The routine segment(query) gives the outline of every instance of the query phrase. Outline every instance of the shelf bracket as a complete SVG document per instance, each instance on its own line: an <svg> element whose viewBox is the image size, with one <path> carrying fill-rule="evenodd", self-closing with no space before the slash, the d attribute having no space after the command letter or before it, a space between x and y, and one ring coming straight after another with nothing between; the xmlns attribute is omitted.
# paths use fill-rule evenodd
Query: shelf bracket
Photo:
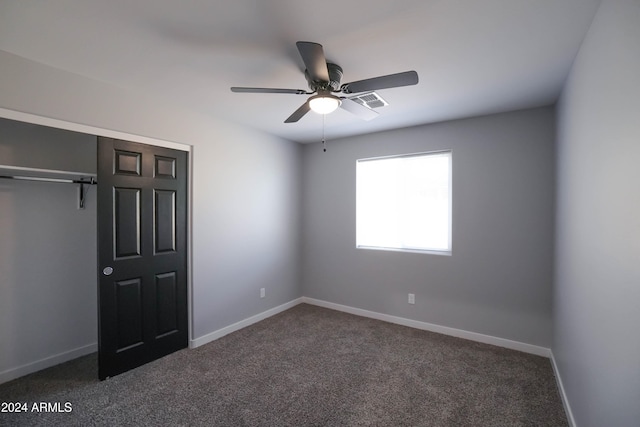
<svg viewBox="0 0 640 427"><path fill-rule="evenodd" d="M88 194L88 187L86 191L85 190L84 184L93 185L97 184L97 182L95 182L94 178L91 178L90 181L86 182L81 180L77 181L80 185L79 190L79 209L84 209L85 207L85 199L87 192Z"/></svg>

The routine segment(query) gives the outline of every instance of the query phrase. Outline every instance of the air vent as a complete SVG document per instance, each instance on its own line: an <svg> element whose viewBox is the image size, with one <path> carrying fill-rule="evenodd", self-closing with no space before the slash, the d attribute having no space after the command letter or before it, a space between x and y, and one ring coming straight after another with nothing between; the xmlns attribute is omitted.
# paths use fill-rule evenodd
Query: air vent
<svg viewBox="0 0 640 427"><path fill-rule="evenodd" d="M371 109L380 108L389 105L385 100L380 97L377 93L373 92L366 93L348 98L354 101Z"/></svg>

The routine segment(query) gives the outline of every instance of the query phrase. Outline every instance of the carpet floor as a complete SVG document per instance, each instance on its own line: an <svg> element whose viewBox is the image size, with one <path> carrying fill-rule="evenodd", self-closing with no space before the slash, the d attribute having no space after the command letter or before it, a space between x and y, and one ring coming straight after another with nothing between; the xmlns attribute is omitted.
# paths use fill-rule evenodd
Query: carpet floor
<svg viewBox="0 0 640 427"><path fill-rule="evenodd" d="M0 385L0 402L28 403L27 413L0 413L0 426L362 426L568 426L550 363L546 358L361 317L305 304L300 305L196 349L186 349L102 382L97 380L97 356L93 354ZM63 413L31 411L41 402L58 404Z"/></svg>

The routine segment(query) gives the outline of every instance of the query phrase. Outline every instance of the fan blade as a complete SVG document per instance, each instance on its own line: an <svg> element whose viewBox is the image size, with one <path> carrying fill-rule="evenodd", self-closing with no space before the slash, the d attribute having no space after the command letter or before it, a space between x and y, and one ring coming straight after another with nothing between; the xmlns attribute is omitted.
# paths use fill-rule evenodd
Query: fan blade
<svg viewBox="0 0 640 427"><path fill-rule="evenodd" d="M296 122L303 117L306 113L310 111L310 107L308 102L306 102L300 106L294 113L285 120L285 123L292 123Z"/></svg>
<svg viewBox="0 0 640 427"><path fill-rule="evenodd" d="M418 76L416 71L409 71L398 73L347 83L342 85L342 93L356 93L375 90L413 85L418 84Z"/></svg>
<svg viewBox="0 0 640 427"><path fill-rule="evenodd" d="M313 81L329 82L329 75L326 63L326 59L324 53L322 45L311 42L298 41L296 44L308 72Z"/></svg>
<svg viewBox="0 0 640 427"><path fill-rule="evenodd" d="M350 99L342 99L341 108L342 108L350 112L364 120L368 121L378 116L377 112Z"/></svg>
<svg viewBox="0 0 640 427"><path fill-rule="evenodd" d="M237 93L263 93L286 94L310 94L304 90L298 89L290 89L268 88L241 87L231 87L231 91Z"/></svg>

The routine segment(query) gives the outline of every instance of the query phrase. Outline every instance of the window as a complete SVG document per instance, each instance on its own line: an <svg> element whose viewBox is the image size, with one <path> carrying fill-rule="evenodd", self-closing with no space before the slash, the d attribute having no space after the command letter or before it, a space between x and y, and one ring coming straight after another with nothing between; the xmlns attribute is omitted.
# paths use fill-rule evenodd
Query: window
<svg viewBox="0 0 640 427"><path fill-rule="evenodd" d="M356 166L356 246L360 248L444 253L451 254L451 183L452 155L451 151L437 152L358 160Z"/></svg>

